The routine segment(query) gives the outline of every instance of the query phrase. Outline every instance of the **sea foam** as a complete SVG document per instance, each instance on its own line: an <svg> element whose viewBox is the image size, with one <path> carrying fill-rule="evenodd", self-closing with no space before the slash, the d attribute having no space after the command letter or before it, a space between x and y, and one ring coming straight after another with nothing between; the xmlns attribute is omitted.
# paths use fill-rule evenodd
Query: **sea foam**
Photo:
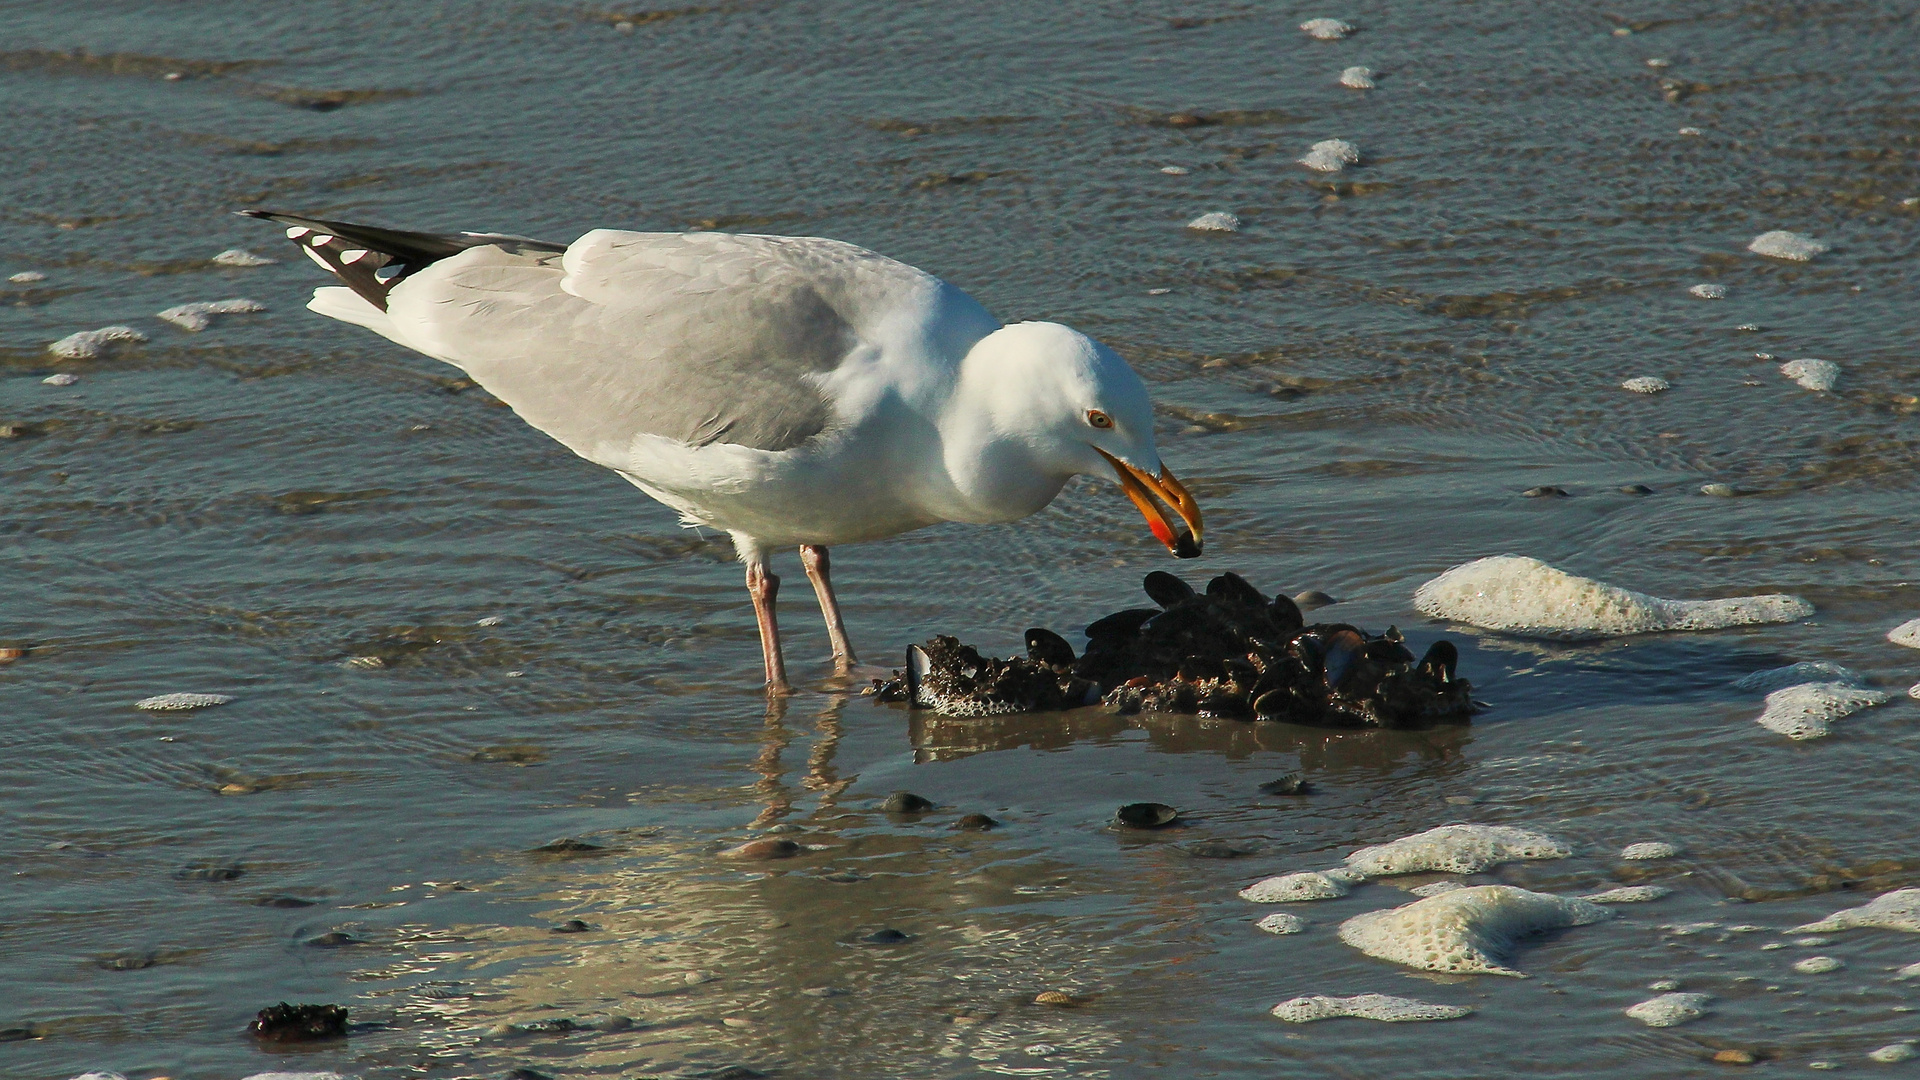
<svg viewBox="0 0 1920 1080"><path fill-rule="evenodd" d="M1364 66L1352 66L1343 70L1338 80L1342 86L1355 89L1370 89L1375 87L1372 70Z"/></svg>
<svg viewBox="0 0 1920 1080"><path fill-rule="evenodd" d="M1352 33L1354 27L1341 20L1329 18L1312 18L1301 23L1299 28L1314 39L1329 41L1342 39Z"/></svg>
<svg viewBox="0 0 1920 1080"><path fill-rule="evenodd" d="M255 267L274 264L277 260L250 252L244 249L232 248L222 251L211 258L212 264L233 267Z"/></svg>
<svg viewBox="0 0 1920 1080"><path fill-rule="evenodd" d="M1866 708L1886 703L1892 696L1887 692L1840 682L1819 682L1788 686L1767 695L1764 711L1755 719L1761 726L1795 740L1823 737L1830 733L1830 722Z"/></svg>
<svg viewBox="0 0 1920 1080"><path fill-rule="evenodd" d="M1625 1010L1626 1015L1651 1027L1671 1027L1705 1016L1712 998L1708 995L1699 993L1665 993L1655 998L1641 1002Z"/></svg>
<svg viewBox="0 0 1920 1080"><path fill-rule="evenodd" d="M214 316L227 314L252 313L266 310L263 304L242 297L219 301L190 303L174 306L157 313L157 317L189 331L197 332L210 327Z"/></svg>
<svg viewBox="0 0 1920 1080"><path fill-rule="evenodd" d="M1566 858L1572 849L1554 837L1511 826L1459 824L1442 826L1387 843L1362 848L1348 856L1345 863L1350 870L1369 877L1429 871L1470 874L1504 862Z"/></svg>
<svg viewBox="0 0 1920 1080"><path fill-rule="evenodd" d="M1228 212L1216 211L1203 214L1188 222L1186 226L1190 230L1220 232L1237 232L1241 226L1241 221L1237 216Z"/></svg>
<svg viewBox="0 0 1920 1080"><path fill-rule="evenodd" d="M1920 649L1920 617L1903 623L1887 633L1887 639L1893 643L1911 648Z"/></svg>
<svg viewBox="0 0 1920 1080"><path fill-rule="evenodd" d="M1920 888L1906 888L1881 895L1864 906L1840 911L1821 920L1795 927L1792 931L1815 933L1861 928L1878 928L1920 933ZM1904 968L1901 976L1910 977Z"/></svg>
<svg viewBox="0 0 1920 1080"><path fill-rule="evenodd" d="M1598 922L1612 917L1605 908L1587 901L1545 894L1505 885L1483 885L1447 892L1396 908L1353 916L1339 927L1339 938L1367 955L1424 970L1454 973L1478 973L1527 977L1501 962L1520 939L1543 932Z"/></svg>
<svg viewBox="0 0 1920 1080"><path fill-rule="evenodd" d="M1241 898L1256 903L1283 903L1337 898L1346 895L1353 885L1364 882L1363 876L1344 870L1337 869L1326 871L1306 871L1274 876L1249 885L1238 893Z"/></svg>
<svg viewBox="0 0 1920 1080"><path fill-rule="evenodd" d="M1748 250L1760 255L1788 260L1805 262L1830 250L1830 245L1806 235L1784 230L1774 230L1762 234L1753 239L1748 246Z"/></svg>
<svg viewBox="0 0 1920 1080"><path fill-rule="evenodd" d="M1703 283L1690 286L1687 292L1696 298L1714 300L1723 299L1729 294L1726 285L1711 283Z"/></svg>
<svg viewBox="0 0 1920 1080"><path fill-rule="evenodd" d="M1675 891L1671 887L1656 885L1639 885L1637 886L1624 886L1584 895L1579 898L1592 903L1602 904L1651 902L1669 896Z"/></svg>
<svg viewBox="0 0 1920 1080"><path fill-rule="evenodd" d="M1428 1021L1454 1019L1470 1015L1473 1010L1467 1007L1435 1004L1381 994L1365 994L1344 998L1319 995L1301 997L1280 1003L1271 1010L1271 1015L1291 1023L1304 1023L1331 1018L1352 1017L1388 1022Z"/></svg>
<svg viewBox="0 0 1920 1080"><path fill-rule="evenodd" d="M1653 394L1669 390L1671 385L1669 381L1663 378L1651 376L1641 376L1626 379L1620 384L1622 389L1641 394Z"/></svg>
<svg viewBox="0 0 1920 1080"><path fill-rule="evenodd" d="M1287 935L1303 932L1308 922L1299 916L1284 912L1276 912L1259 919L1254 925L1260 930L1277 935Z"/></svg>
<svg viewBox="0 0 1920 1080"><path fill-rule="evenodd" d="M1341 139L1328 139L1313 144L1306 155L1299 159L1300 163L1314 170L1324 172L1340 172L1348 165L1360 162L1360 152L1355 144Z"/></svg>
<svg viewBox="0 0 1920 1080"><path fill-rule="evenodd" d="M1807 358L1788 361L1780 366L1780 373L1803 388L1814 391L1829 392L1834 389L1841 374L1841 366L1831 361L1814 358Z"/></svg>
<svg viewBox="0 0 1920 1080"><path fill-rule="evenodd" d="M1618 857L1628 860L1651 860L1671 858L1679 854L1680 850L1675 844L1657 841L1646 841L1629 844L1621 850Z"/></svg>
<svg viewBox="0 0 1920 1080"><path fill-rule="evenodd" d="M48 351L57 356L69 359L95 359L114 345L144 342L148 340L146 335L130 327L117 325L89 331L78 332L48 345Z"/></svg>
<svg viewBox="0 0 1920 1080"><path fill-rule="evenodd" d="M1712 629L1749 624L1788 622L1814 614L1814 607L1799 597L1773 594L1710 600L1675 600L1656 597L1566 573L1534 558L1503 554L1454 567L1419 587L1414 596L1415 608L1428 615L1489 629L1538 636L1612 636L1675 630Z"/></svg>
<svg viewBox="0 0 1920 1080"><path fill-rule="evenodd" d="M183 711L225 704L234 700L230 695L184 692L177 692L148 697L135 703L136 708L149 711Z"/></svg>

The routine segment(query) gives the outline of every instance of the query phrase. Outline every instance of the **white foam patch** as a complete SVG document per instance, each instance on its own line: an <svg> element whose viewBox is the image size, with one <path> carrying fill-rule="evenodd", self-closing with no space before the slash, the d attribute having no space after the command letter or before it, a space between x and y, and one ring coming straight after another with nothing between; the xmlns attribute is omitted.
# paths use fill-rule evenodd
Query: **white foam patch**
<svg viewBox="0 0 1920 1080"><path fill-rule="evenodd" d="M1706 1016L1712 999L1709 995L1698 993L1666 993L1657 997L1634 1005L1625 1010L1626 1015L1650 1027L1662 1028L1675 1026Z"/></svg>
<svg viewBox="0 0 1920 1080"><path fill-rule="evenodd" d="M1753 239L1748 246L1748 250L1760 255L1794 261L1808 261L1830 250L1830 245L1806 235L1784 230L1774 230L1762 234Z"/></svg>
<svg viewBox="0 0 1920 1080"><path fill-rule="evenodd" d="M1674 844L1657 841L1631 843L1621 850L1618 857L1628 860L1653 860L1671 858L1680 854L1681 849Z"/></svg>
<svg viewBox="0 0 1920 1080"><path fill-rule="evenodd" d="M1916 683L1908 688L1907 695L1912 699L1920 700L1920 683Z"/></svg>
<svg viewBox="0 0 1920 1080"><path fill-rule="evenodd" d="M1338 80L1341 86L1356 89L1369 89L1374 88L1376 84L1373 78L1373 72L1370 68L1363 66L1352 66L1343 70Z"/></svg>
<svg viewBox="0 0 1920 1080"><path fill-rule="evenodd" d="M1454 973L1482 973L1525 978L1524 974L1503 965L1502 960L1520 939L1544 932L1602 921L1612 917L1606 908L1583 900L1550 895L1504 885L1480 885L1452 891L1389 910L1365 913L1346 920L1339 928L1339 938L1367 955L1423 970Z"/></svg>
<svg viewBox="0 0 1920 1080"><path fill-rule="evenodd" d="M1704 283L1693 285L1687 290L1689 294L1697 298L1712 300L1723 299L1729 294L1726 285Z"/></svg>
<svg viewBox="0 0 1920 1080"><path fill-rule="evenodd" d="M1834 389L1841 374L1841 367L1834 362L1815 358L1790 360L1780 366L1780 372L1803 388L1814 391L1827 392Z"/></svg>
<svg viewBox="0 0 1920 1080"><path fill-rule="evenodd" d="M20 284L30 284L47 280L47 275L37 271L22 271L10 275L8 279L11 283Z"/></svg>
<svg viewBox="0 0 1920 1080"><path fill-rule="evenodd" d="M1905 965L1896 972L1895 978L1901 980L1906 980L1920 978L1920 962Z"/></svg>
<svg viewBox="0 0 1920 1080"><path fill-rule="evenodd" d="M1174 165L1160 167L1160 172L1167 175L1178 176L1182 176L1189 175L1191 171L1189 167Z"/></svg>
<svg viewBox="0 0 1920 1080"><path fill-rule="evenodd" d="M1622 389L1641 394L1653 394L1669 390L1671 385L1669 381L1663 378L1648 376L1642 376L1625 379L1620 385Z"/></svg>
<svg viewBox="0 0 1920 1080"><path fill-rule="evenodd" d="M1231 212L1216 211L1203 214L1188 222L1186 228L1199 231L1228 232L1237 232L1241 226L1241 220Z"/></svg>
<svg viewBox="0 0 1920 1080"><path fill-rule="evenodd" d="M1836 958L1824 956L1816 956L1803 959L1794 963L1792 968L1797 972L1811 974L1825 974L1844 968L1844 963Z"/></svg>
<svg viewBox="0 0 1920 1080"><path fill-rule="evenodd" d="M1328 41L1342 39L1352 33L1354 27L1341 20L1329 18L1312 18L1301 23L1299 28L1313 38Z"/></svg>
<svg viewBox="0 0 1920 1080"><path fill-rule="evenodd" d="M1899 625L1887 633L1887 639L1896 644L1911 648L1920 649L1920 618L1915 618Z"/></svg>
<svg viewBox="0 0 1920 1080"><path fill-rule="evenodd" d="M41 380L44 385L63 387L74 385L79 381L79 377L71 373L60 372L49 376Z"/></svg>
<svg viewBox="0 0 1920 1080"><path fill-rule="evenodd" d="M1810 683L1836 683L1854 686L1865 686L1865 680L1854 671L1836 663L1824 661L1803 661L1782 667L1757 671L1741 678L1733 684L1738 689L1768 693L1788 687Z"/></svg>
<svg viewBox="0 0 1920 1080"><path fill-rule="evenodd" d="M73 1077L69 1080L127 1080L124 1074L107 1070L92 1070Z"/></svg>
<svg viewBox="0 0 1920 1080"><path fill-rule="evenodd" d="M243 249L231 248L223 251L212 257L210 261L216 265L235 267L255 267L274 264L278 261L269 257L259 255Z"/></svg>
<svg viewBox="0 0 1920 1080"><path fill-rule="evenodd" d="M1255 925L1259 930L1278 935L1284 935L1300 933L1307 927L1307 921L1299 916L1284 912L1276 912L1259 919Z"/></svg>
<svg viewBox="0 0 1920 1080"><path fill-rule="evenodd" d="M234 700L233 696L218 694L181 692L158 695L146 698L135 703L136 708L151 711L181 711L225 704Z"/></svg>
<svg viewBox="0 0 1920 1080"><path fill-rule="evenodd" d="M1870 1052L1867 1056L1873 1061L1885 1064L1897 1063L1910 1060L1920 1054L1913 1045L1906 1043L1896 1043L1882 1047Z"/></svg>
<svg viewBox="0 0 1920 1080"><path fill-rule="evenodd" d="M1801 684L1784 688L1767 695L1765 708L1755 721L1769 730L1795 740L1823 737L1830 734L1830 722L1866 708L1886 703L1892 697L1888 692L1838 682Z"/></svg>
<svg viewBox="0 0 1920 1080"><path fill-rule="evenodd" d="M1387 843L1363 848L1346 857L1347 868L1369 877L1428 871L1470 874L1504 862L1564 858L1571 854L1571 848L1555 838L1515 827L1464 824L1442 826Z"/></svg>
<svg viewBox="0 0 1920 1080"><path fill-rule="evenodd" d="M1358 874L1337 870L1299 872L1271 877L1255 883L1241 890L1238 894L1243 899L1257 903L1274 903L1307 901L1337 898L1346 895L1354 884L1361 883L1364 879Z"/></svg>
<svg viewBox="0 0 1920 1080"><path fill-rule="evenodd" d="M242 1080L359 1080L358 1074L344 1074L328 1071L271 1071L248 1075Z"/></svg>
<svg viewBox="0 0 1920 1080"><path fill-rule="evenodd" d="M1599 904L1634 903L1649 902L1661 899L1675 892L1671 887L1657 885L1640 885L1619 887L1581 896L1580 899Z"/></svg>
<svg viewBox="0 0 1920 1080"><path fill-rule="evenodd" d="M200 331L209 327L214 316L229 314L252 313L266 310L263 304L239 297L220 301L191 303L174 306L157 313L157 317L189 331Z"/></svg>
<svg viewBox="0 0 1920 1080"><path fill-rule="evenodd" d="M1348 165L1360 162L1360 152L1355 144L1341 139L1329 139L1313 144L1306 155L1299 159L1300 163L1314 170L1324 172L1340 172Z"/></svg>
<svg viewBox="0 0 1920 1080"><path fill-rule="evenodd" d="M1569 574L1533 558L1508 554L1479 560L1454 567L1418 588L1414 598L1416 608L1427 615L1489 629L1540 636L1610 636L1677 630L1715 629L1733 626L1794 621L1815 613L1812 604L1790 595L1760 595L1711 600L1675 600L1661 598Z"/></svg>
<svg viewBox="0 0 1920 1080"><path fill-rule="evenodd" d="M117 325L89 331L78 332L48 345L48 351L57 356L69 359L94 359L116 344L144 342L148 340L146 335L130 327Z"/></svg>
<svg viewBox="0 0 1920 1080"><path fill-rule="evenodd" d="M1792 928L1795 932L1826 932L1859 928L1891 929L1920 933L1920 888L1907 888L1883 894L1864 906L1840 911L1821 920ZM1920 975L1920 964L1901 971L1902 977L1909 977L1909 970Z"/></svg>
<svg viewBox="0 0 1920 1080"><path fill-rule="evenodd" d="M1470 1015L1473 1010L1469 1007L1437 1004L1381 994L1364 994L1345 998L1320 995L1300 997L1276 1005L1270 1012L1277 1018L1292 1023L1304 1023L1333 1018L1351 1017L1387 1022L1406 1022L1448 1020Z"/></svg>
<svg viewBox="0 0 1920 1080"><path fill-rule="evenodd" d="M1413 895L1423 897L1434 896L1468 887L1464 882L1444 880L1429 883L1414 887L1408 890Z"/></svg>

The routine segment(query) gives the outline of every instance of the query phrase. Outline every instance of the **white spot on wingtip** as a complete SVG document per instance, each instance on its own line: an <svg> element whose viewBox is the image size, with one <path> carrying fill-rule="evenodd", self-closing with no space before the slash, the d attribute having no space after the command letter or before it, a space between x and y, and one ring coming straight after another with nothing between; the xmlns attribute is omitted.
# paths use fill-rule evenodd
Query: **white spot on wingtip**
<svg viewBox="0 0 1920 1080"><path fill-rule="evenodd" d="M334 272L332 267L318 253L311 248L303 248L304 253L317 264L330 273Z"/></svg>
<svg viewBox="0 0 1920 1080"><path fill-rule="evenodd" d="M329 243L336 238L331 235L322 233L313 235L308 242L314 246L323 245Z"/></svg>
<svg viewBox="0 0 1920 1080"><path fill-rule="evenodd" d="M306 227L294 226L287 229L285 234L289 240L297 240L309 234L312 230Z"/></svg>
<svg viewBox="0 0 1920 1080"><path fill-rule="evenodd" d="M352 249L342 253L340 259L343 264L352 264L367 256L370 253L364 249Z"/></svg>

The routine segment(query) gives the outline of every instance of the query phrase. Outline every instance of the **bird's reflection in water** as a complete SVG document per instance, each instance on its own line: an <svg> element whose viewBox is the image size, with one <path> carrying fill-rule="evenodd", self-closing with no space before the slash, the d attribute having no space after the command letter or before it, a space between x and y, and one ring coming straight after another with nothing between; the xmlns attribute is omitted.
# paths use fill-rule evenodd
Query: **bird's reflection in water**
<svg viewBox="0 0 1920 1080"><path fill-rule="evenodd" d="M1240 761L1261 753L1295 753L1304 769L1335 769L1386 772L1411 762L1439 765L1458 761L1473 735L1467 725L1441 725L1428 729L1328 729L1282 723L1213 719L1174 714L1120 715L1100 707L1056 712L1023 713L1000 716L957 718L922 710L909 711L908 720L916 764L949 761L984 752L1014 749L1060 749L1077 742L1107 742L1134 728L1145 732L1150 745L1160 753L1209 753Z"/></svg>
<svg viewBox="0 0 1920 1080"><path fill-rule="evenodd" d="M760 749L750 767L759 776L750 788L765 805L749 827L762 830L775 824L794 813L797 792L785 779L788 770L781 758L796 736L786 722L791 699L783 696L769 699L764 719ZM848 700L845 695L829 695L825 707L815 716L816 737L808 753L807 770L799 782L800 791L818 796L816 816L836 808L839 796L858 779L857 775L841 778L834 762L843 731L841 718Z"/></svg>

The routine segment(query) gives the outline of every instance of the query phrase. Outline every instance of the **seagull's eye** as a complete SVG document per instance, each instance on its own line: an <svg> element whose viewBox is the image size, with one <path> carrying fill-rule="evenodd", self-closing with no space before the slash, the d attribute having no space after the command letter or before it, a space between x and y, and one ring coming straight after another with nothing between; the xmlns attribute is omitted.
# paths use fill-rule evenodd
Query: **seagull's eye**
<svg viewBox="0 0 1920 1080"><path fill-rule="evenodd" d="M1104 412L1096 409L1087 411L1087 422L1093 427L1099 429L1109 429L1113 427L1113 422L1110 416Z"/></svg>

